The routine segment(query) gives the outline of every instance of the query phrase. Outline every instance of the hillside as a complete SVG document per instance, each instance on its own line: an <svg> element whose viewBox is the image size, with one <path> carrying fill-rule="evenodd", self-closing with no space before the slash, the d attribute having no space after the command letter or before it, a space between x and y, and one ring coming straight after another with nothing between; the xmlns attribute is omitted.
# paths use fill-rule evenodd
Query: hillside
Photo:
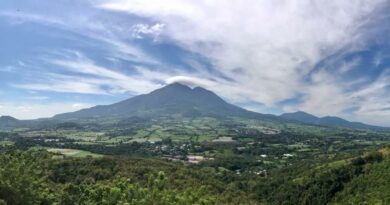
<svg viewBox="0 0 390 205"><path fill-rule="evenodd" d="M389 158L390 148L385 148L378 151L383 155L383 159L378 160L369 164L365 165L364 169L364 173L354 178L348 183L344 187L344 188L341 192L337 194L332 203L333 204L390 204L390 181L389 183L390 175L390 156Z"/></svg>

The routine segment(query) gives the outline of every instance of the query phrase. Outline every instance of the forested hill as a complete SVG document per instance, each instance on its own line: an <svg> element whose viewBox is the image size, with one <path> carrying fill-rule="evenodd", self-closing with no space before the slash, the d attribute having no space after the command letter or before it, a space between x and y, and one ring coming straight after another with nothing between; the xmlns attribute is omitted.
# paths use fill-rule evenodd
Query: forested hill
<svg viewBox="0 0 390 205"><path fill-rule="evenodd" d="M61 157L43 150L20 151L12 147L2 148L0 156L0 204L24 205L33 204L138 204L142 205L195 204L209 205L216 204L288 204L316 205L325 204L390 204L390 168L389 147L368 153L363 156L346 159L341 162L326 163L310 169L304 166L294 166L280 171L265 178L258 176L239 176L235 173L199 166L186 167L178 164L161 160L119 157L83 158Z"/></svg>

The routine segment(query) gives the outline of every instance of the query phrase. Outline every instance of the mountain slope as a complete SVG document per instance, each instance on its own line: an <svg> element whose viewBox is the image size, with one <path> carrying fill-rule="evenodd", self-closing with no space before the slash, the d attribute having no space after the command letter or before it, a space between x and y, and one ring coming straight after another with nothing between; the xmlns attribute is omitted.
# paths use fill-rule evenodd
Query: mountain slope
<svg viewBox="0 0 390 205"><path fill-rule="evenodd" d="M366 129L377 129L382 127L373 126L358 122L351 122L341 118L332 116L328 116L320 118L305 112L299 111L298 112L290 113L285 113L279 116L282 118L287 120L291 120L309 124L319 125L326 126L330 126L345 127L349 128Z"/></svg>
<svg viewBox="0 0 390 205"><path fill-rule="evenodd" d="M268 115L264 115L246 110L228 103L214 93L203 88L197 87L193 89L182 84L174 83L151 92L152 93L136 96L131 98L111 105L97 106L70 113L56 115L55 118L60 119L100 118L103 117L118 117L141 116L149 117L168 116L180 115L183 116L227 116L250 117L254 118L259 117L271 117Z"/></svg>

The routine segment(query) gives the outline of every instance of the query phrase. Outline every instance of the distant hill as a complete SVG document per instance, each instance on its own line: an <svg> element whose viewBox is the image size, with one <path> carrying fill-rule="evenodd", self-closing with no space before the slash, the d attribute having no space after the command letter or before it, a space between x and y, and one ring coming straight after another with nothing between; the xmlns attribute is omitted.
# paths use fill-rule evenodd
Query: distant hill
<svg viewBox="0 0 390 205"><path fill-rule="evenodd" d="M296 121L308 124L327 126L342 127L361 129L386 129L381 127L369 125L363 123L357 122L351 122L341 118L332 116L321 117L321 118L308 113L302 111L298 111L298 112L289 113L285 113L279 116L282 118L288 120Z"/></svg>
<svg viewBox="0 0 390 205"><path fill-rule="evenodd" d="M121 117L122 118L134 116L147 117L170 116L184 116L193 117L202 116L225 117L229 116L236 117L265 118L263 117L276 118L271 115L265 115L249 111L234 105L228 103L214 93L201 87L192 88L178 83L174 83L153 91L150 93L137 96L128 99L111 105L102 105L74 112L56 115L54 118L59 119L71 119L117 117Z"/></svg>
<svg viewBox="0 0 390 205"><path fill-rule="evenodd" d="M22 128L40 128L57 127L62 125L60 120L58 120L50 118L45 118L33 120L20 120L15 118L11 116L0 116L0 129L9 130L7 129Z"/></svg>
<svg viewBox="0 0 390 205"><path fill-rule="evenodd" d="M9 116L0 116L0 128L10 127L14 127L19 125L20 123L21 122L17 119L13 117Z"/></svg>

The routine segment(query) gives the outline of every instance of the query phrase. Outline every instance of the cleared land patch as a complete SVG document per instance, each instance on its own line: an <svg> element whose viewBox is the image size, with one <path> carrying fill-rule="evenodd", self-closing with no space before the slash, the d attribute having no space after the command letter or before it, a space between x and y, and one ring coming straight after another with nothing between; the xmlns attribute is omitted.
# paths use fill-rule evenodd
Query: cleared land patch
<svg viewBox="0 0 390 205"><path fill-rule="evenodd" d="M89 156L99 158L97 157L101 157L104 155L96 154L95 154L91 152L81 150L71 149L52 148L47 148L47 151L54 153L59 154L66 156L75 157L85 157Z"/></svg>

